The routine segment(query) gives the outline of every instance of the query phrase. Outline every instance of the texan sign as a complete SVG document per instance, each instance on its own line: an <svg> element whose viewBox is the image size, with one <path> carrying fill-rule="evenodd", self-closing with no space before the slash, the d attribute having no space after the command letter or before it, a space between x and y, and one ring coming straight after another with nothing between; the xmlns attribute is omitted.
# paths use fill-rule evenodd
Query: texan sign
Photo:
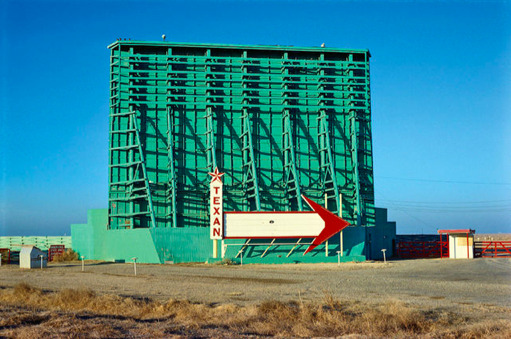
<svg viewBox="0 0 511 339"><path fill-rule="evenodd" d="M221 178L224 174L219 172L217 167L215 171L208 174L212 177L210 184L210 239L223 239L223 198L222 194L223 184Z"/></svg>
<svg viewBox="0 0 511 339"><path fill-rule="evenodd" d="M216 167L214 172L209 173L212 178L210 184L210 239L243 239L266 238L315 238L303 254L306 254L325 241L348 226L349 223L303 195L301 196L314 211L308 212L304 211L286 212L223 212L223 201L222 194L223 184L221 178L225 173L220 173Z"/></svg>

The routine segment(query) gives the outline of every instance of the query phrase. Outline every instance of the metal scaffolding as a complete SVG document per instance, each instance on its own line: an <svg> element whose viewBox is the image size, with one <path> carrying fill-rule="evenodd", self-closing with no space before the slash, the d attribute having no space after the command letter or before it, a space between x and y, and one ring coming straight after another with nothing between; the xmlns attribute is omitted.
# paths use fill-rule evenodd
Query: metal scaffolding
<svg viewBox="0 0 511 339"><path fill-rule="evenodd" d="M206 227L208 223L208 172L217 167L224 173L225 201L230 210L302 210L301 193L320 201L327 194L330 211L337 213L342 206L338 194L343 193L342 209L344 218L355 225L370 225L374 223L374 203L370 114L369 55L367 50L350 50L269 46L244 46L118 41L111 45L109 171L109 227L113 229L147 227Z"/></svg>

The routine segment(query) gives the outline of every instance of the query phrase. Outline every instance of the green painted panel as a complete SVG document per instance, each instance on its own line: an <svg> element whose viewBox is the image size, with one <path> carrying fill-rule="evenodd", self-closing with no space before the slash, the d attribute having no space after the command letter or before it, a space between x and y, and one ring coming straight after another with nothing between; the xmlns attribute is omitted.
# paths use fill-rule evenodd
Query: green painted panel
<svg viewBox="0 0 511 339"><path fill-rule="evenodd" d="M396 239L396 222L387 221L387 209L381 208L376 208L376 223L375 227L367 228L367 242L368 246L371 250L368 259L379 260L383 259L382 249L386 249L386 257L389 258L394 256L395 243Z"/></svg>
<svg viewBox="0 0 511 339"><path fill-rule="evenodd" d="M171 262L175 263L190 262L206 262L212 254L212 242L209 238L209 228L157 228L151 230L156 249L160 255L160 262Z"/></svg>
<svg viewBox="0 0 511 339"><path fill-rule="evenodd" d="M145 263L159 263L160 261L149 229L123 230L108 230L106 227L108 216L107 209L96 209L88 211L88 220L86 225L72 225L72 231L73 243L77 245L75 250L88 259L99 260L123 260L130 263L132 257L138 257L138 262Z"/></svg>
<svg viewBox="0 0 511 339"><path fill-rule="evenodd" d="M107 209L99 210L89 210L87 224L76 224L71 226L74 250L88 259L103 260L122 260L129 262L134 257L138 257L138 262L148 263L215 262L212 257L213 251L213 242L209 238L209 228L161 228L126 230L108 230L105 226L107 218ZM328 247L328 258L325 254L325 246L320 246L309 254L302 256L306 246L298 246L292 252L294 245L281 245L268 247L267 245L251 246L244 252L244 263L266 263L270 264L289 263L337 262L337 252L339 248L339 236L336 235L330 239ZM365 261L365 227L349 227L343 231L344 247L344 255L340 261ZM236 261L241 259L236 255L244 243L244 239L226 241L227 247L225 257ZM265 242L271 243L271 238ZM265 240L258 240L259 244Z"/></svg>
<svg viewBox="0 0 511 339"><path fill-rule="evenodd" d="M274 239L259 240L252 240L248 243L257 244L245 247L243 251L243 263L250 263L278 264L283 263L307 263L338 262L337 252L341 249L339 245L340 240L338 233L328 240L328 247L322 244L305 256L303 254L308 245L301 245L295 246L299 239L280 239L275 240L274 245L270 245ZM340 262L361 261L366 260L365 233L366 227L349 227L343 231L343 255ZM235 240L226 240L227 248L225 257L238 262L242 261L239 252L243 247L245 241L241 239ZM303 239L299 242L306 243L312 239Z"/></svg>
<svg viewBox="0 0 511 339"><path fill-rule="evenodd" d="M88 224L72 224L71 227L72 247L75 252L77 252L79 257L83 256L87 260L91 259L95 259L94 252L94 242L93 231L92 227Z"/></svg>

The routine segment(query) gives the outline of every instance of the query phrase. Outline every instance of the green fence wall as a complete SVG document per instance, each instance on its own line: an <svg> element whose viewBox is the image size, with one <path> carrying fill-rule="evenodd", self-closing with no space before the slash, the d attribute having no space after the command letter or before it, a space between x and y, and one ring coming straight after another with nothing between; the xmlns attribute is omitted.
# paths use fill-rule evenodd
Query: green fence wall
<svg viewBox="0 0 511 339"><path fill-rule="evenodd" d="M7 248L13 251L21 251L21 245L33 245L37 247L42 250L47 250L52 245L65 245L66 248L72 248L72 243L71 236L2 236L0 239L0 248Z"/></svg>
<svg viewBox="0 0 511 339"><path fill-rule="evenodd" d="M106 209L89 210L87 224L77 224L71 225L73 248L79 255L92 260L130 261L134 257L138 257L137 261L143 263L216 262L222 260L212 258L213 248L213 243L209 238L209 230L205 228L174 228L152 229L118 230L110 230L106 228L108 214ZM338 262L337 252L339 248L339 236L337 235L330 239L328 246L328 256L325 256L325 245L320 246L305 257L303 255L306 245L287 245L273 246L267 250L268 245L250 246L244 252L243 259L245 263L266 263L270 264L287 263ZM366 257L365 239L366 235L366 227L349 227L343 231L344 247L344 255L340 261L363 261ZM240 262L241 257L236 257L244 242L243 238L235 241L226 241L228 245L225 258ZM287 255L292 250L291 255Z"/></svg>

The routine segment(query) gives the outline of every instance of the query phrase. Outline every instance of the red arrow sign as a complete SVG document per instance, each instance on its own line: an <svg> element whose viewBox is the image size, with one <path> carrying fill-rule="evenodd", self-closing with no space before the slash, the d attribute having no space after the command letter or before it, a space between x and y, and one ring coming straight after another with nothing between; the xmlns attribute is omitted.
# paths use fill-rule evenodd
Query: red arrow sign
<svg viewBox="0 0 511 339"><path fill-rule="evenodd" d="M307 249L304 254L308 253L318 245L322 243L349 225L349 223L306 197L303 194L302 197L314 211L312 212L299 211L289 212L274 212L264 211L251 212L247 211L233 212L224 212L224 231L221 236L225 239L255 239L259 238L263 239L270 238L314 238L312 243Z"/></svg>
<svg viewBox="0 0 511 339"><path fill-rule="evenodd" d="M324 220L325 224L324 228L317 237L313 240L312 244L308 247L304 253L304 255L314 249L314 248L345 228L350 224L338 216L337 216L313 201L303 195L301 196L315 212Z"/></svg>

